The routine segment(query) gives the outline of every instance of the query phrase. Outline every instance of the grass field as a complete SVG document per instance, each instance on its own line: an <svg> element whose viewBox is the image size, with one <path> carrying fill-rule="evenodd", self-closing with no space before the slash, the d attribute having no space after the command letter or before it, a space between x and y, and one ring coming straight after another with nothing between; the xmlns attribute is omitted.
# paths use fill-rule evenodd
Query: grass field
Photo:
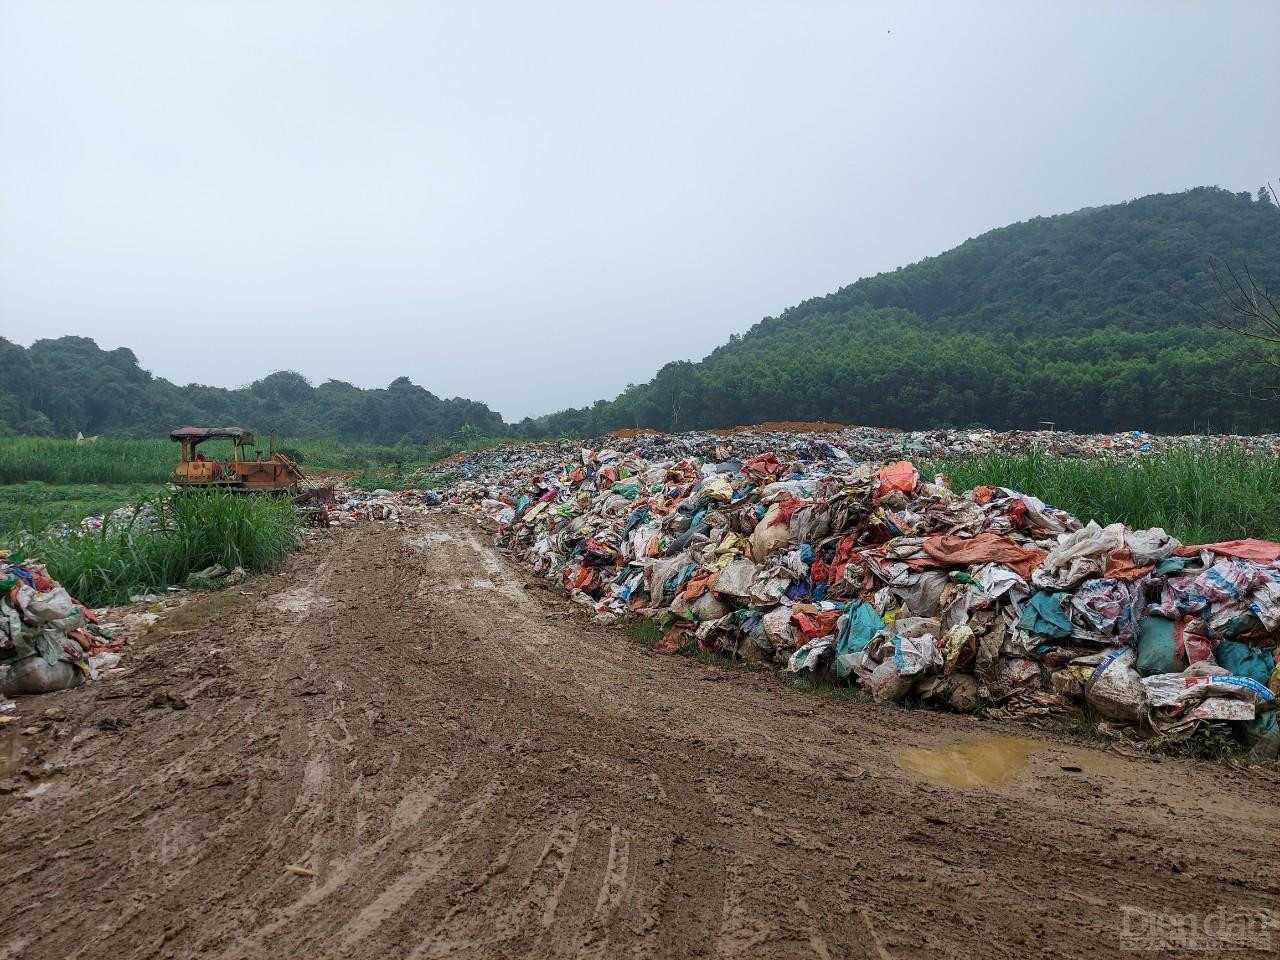
<svg viewBox="0 0 1280 960"><path fill-rule="evenodd" d="M26 437L0 437L0 537L17 529L40 530L51 524L77 524L84 516L107 512L164 490L178 456L178 445L167 439L143 440L102 440L81 446L70 440ZM333 471L353 474L364 489L438 485L442 478L423 466L462 450L483 448L499 441L476 437L443 440L422 447L357 445L341 445L325 441L279 439L276 448L297 459L312 476ZM230 441L207 442L200 449L210 457L229 457Z"/></svg>
<svg viewBox="0 0 1280 960"><path fill-rule="evenodd" d="M179 445L167 439L143 440L100 440L93 444L79 445L70 440L24 437L0 437L0 484L12 484L35 480L51 484L162 484L168 479L178 458ZM462 449L490 444L489 440L447 441L423 447L382 447L367 445L342 446L329 442L279 438L276 448L297 459L309 471L356 471L377 468L401 469L447 456ZM211 457L229 457L232 444L224 439L204 443L200 449ZM260 448L266 449L265 439Z"/></svg>
<svg viewBox="0 0 1280 960"><path fill-rule="evenodd" d="M51 484L39 481L30 481L24 483L0 485L0 534L17 529L40 530L52 525L68 524L75 527L84 517L96 514L106 514L119 507L134 504L163 490L162 485L137 483L117 484Z"/></svg>
<svg viewBox="0 0 1280 960"><path fill-rule="evenodd" d="M154 529L109 524L100 532L68 537L49 532L23 543L22 551L45 562L52 577L61 582L73 596L92 607L127 602L131 595L162 590L170 585L183 583L190 574L217 563L229 569L239 566L251 572L269 569L297 548L302 534L299 519L287 497L243 496L217 491L187 491L173 497L159 497L152 503L168 522Z"/></svg>
<svg viewBox="0 0 1280 960"><path fill-rule="evenodd" d="M1034 495L1050 504L1099 523L1124 522L1135 528L1160 526L1189 544L1248 537L1280 540L1280 462L1276 458L1233 450L1209 451L1187 450L1123 461L1107 459L1065 460L1034 454L1026 456L993 455L921 465L922 474L944 473L957 491L983 484L1006 486Z"/></svg>

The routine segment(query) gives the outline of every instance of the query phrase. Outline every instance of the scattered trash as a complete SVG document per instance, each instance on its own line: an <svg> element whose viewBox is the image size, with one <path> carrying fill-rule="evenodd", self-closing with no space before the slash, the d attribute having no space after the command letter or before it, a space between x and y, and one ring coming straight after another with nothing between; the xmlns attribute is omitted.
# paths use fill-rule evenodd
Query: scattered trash
<svg viewBox="0 0 1280 960"><path fill-rule="evenodd" d="M497 524L497 542L607 621L627 614L655 618L664 632L655 650L668 654L684 647L771 662L779 669L862 686L880 701L912 699L1034 722L1091 711L1109 729L1140 736L1189 733L1204 723L1231 722L1240 739L1280 745L1268 724L1280 685L1275 649L1280 636L1280 545L1251 540L1185 547L1163 530L1087 523L1027 493L992 486L954 492L944 477L924 478L904 456L941 457L982 451L1043 449L1058 455L1146 455L1172 447L1177 440L1138 433L1099 438L1047 432L1009 434L945 431L911 434L850 428L835 432L611 436L603 449L551 443L490 449L454 459L457 480L441 492L439 509L415 490L360 501L475 513Z"/></svg>
<svg viewBox="0 0 1280 960"><path fill-rule="evenodd" d="M121 653L123 642L109 625L100 622L98 613L79 604L60 584L50 578L45 567L16 553L0 551L0 697L45 693L76 686L89 677L98 677L103 655ZM7 709L2 700L0 710Z"/></svg>
<svg viewBox="0 0 1280 960"><path fill-rule="evenodd" d="M227 568L220 564L215 564L188 575L187 582L197 579L204 580L213 580L225 576L228 572Z"/></svg>

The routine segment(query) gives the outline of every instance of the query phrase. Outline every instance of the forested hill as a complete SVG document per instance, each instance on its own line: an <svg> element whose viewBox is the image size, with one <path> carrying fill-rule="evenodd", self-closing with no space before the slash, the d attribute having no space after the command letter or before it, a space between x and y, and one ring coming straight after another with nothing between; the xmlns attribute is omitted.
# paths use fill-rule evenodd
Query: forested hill
<svg viewBox="0 0 1280 960"><path fill-rule="evenodd" d="M943 426L1033 427L1043 420L1081 431L1107 430L1280 432L1280 405L1240 397L1267 368L1242 366L1227 358L1240 347L1204 319L1221 301L1210 263L1249 268L1269 289L1280 292L1280 211L1268 200L1209 187L1020 223L991 231L936 257L858 282L764 320L699 361L669 363L647 384L629 387L614 399L509 426L481 402L441 398L401 377L384 389L361 389L333 379L314 387L299 374L280 371L241 389L176 385L142 370L130 349L103 351L90 339L68 336L23 348L0 337L0 434L162 436L180 424L239 424L288 436L379 443L425 443L458 433L589 436L620 427L689 429L781 420L829 420L908 428ZM1254 386L1280 387L1280 375Z"/></svg>
<svg viewBox="0 0 1280 960"><path fill-rule="evenodd" d="M242 425L265 432L272 429L285 436L385 444L426 443L468 429L482 435L500 435L504 429L502 418L482 403L463 399L442 400L402 376L384 389L361 389L333 379L314 387L299 374L284 371L271 374L241 390L197 385L179 386L142 370L131 349L102 351L94 341L80 336L37 341L27 349L0 337L0 434L10 432L39 435L74 436L77 431L121 437L164 437L178 425Z"/></svg>
<svg viewBox="0 0 1280 960"><path fill-rule="evenodd" d="M1272 290L1280 290L1280 212L1268 198L1208 187L1056 216L1040 218L990 231L934 258L866 279L762 321L697 363L669 363L647 384L630 387L617 398L521 424L529 433L593 434L618 427L699 428L778 420L829 420L911 428L945 425L1020 428L1047 421L1076 430L1280 431L1280 404L1246 400L1237 395L1257 373L1224 357L1238 347L1204 319L1221 301L1210 262L1248 268Z"/></svg>

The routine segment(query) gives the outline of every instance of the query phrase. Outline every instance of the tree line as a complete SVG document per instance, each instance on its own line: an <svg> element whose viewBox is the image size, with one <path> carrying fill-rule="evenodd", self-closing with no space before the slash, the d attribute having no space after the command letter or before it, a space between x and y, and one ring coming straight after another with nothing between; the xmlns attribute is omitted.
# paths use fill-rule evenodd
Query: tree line
<svg viewBox="0 0 1280 960"><path fill-rule="evenodd" d="M27 349L0 338L0 432L72 436L78 431L128 437L162 436L181 423L241 424L297 437L380 444L425 444L461 434L488 436L593 436L616 428L699 429L778 420L824 420L905 428L951 427L1032 428L1044 421L1078 431L1280 432L1280 405L1257 401L1256 376L1280 368L1280 339L1259 341L1243 364L1229 325L1211 322L1223 295L1217 265L1246 268L1260 289L1280 290L1280 211L1266 190L1255 195L1203 187L1019 223L990 231L936 257L862 280L763 320L700 360L669 362L647 383L628 386L614 398L509 425L480 401L439 398L402 376L383 389L363 389L335 379L314 386L299 374L282 370L241 389L173 384L142 369L129 349L105 351L85 337L38 341Z"/></svg>

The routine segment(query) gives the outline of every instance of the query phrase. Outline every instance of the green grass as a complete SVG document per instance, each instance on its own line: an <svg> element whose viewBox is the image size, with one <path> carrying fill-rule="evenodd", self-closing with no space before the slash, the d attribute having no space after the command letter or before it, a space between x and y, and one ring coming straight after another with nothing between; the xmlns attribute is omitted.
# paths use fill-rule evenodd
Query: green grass
<svg viewBox="0 0 1280 960"><path fill-rule="evenodd" d="M159 485L134 483L126 484L50 484L38 481L0 486L0 533L18 529L41 530L54 525L77 526L82 518L95 514L107 514L119 507L132 504L161 492Z"/></svg>
<svg viewBox="0 0 1280 960"><path fill-rule="evenodd" d="M1249 762L1249 749L1235 738L1230 723L1208 723L1200 725L1191 735L1174 735L1162 734L1147 741L1141 746L1145 751L1163 756L1221 762L1238 761Z"/></svg>
<svg viewBox="0 0 1280 960"><path fill-rule="evenodd" d="M663 633L655 619L644 617L628 617L624 622L623 629L629 638L651 649L662 639Z"/></svg>
<svg viewBox="0 0 1280 960"><path fill-rule="evenodd" d="M958 492L983 484L1011 487L1080 516L1104 524L1120 521L1136 528L1160 526L1189 544L1248 537L1280 540L1280 459L1232 450L1186 450L1128 460L1109 459L1069 460L1034 454L1023 456L990 455L919 465L924 477L943 472Z"/></svg>
<svg viewBox="0 0 1280 960"><path fill-rule="evenodd" d="M852 683L839 684L819 683L809 678L794 674L783 674L783 684L788 688L824 698L848 703L865 704L873 703L874 699L871 694Z"/></svg>
<svg viewBox="0 0 1280 960"><path fill-rule="evenodd" d="M178 446L170 441L101 440L93 444L78 445L74 441L21 437L0 437L0 485L39 481L49 484L159 484L167 480L177 459Z"/></svg>
<svg viewBox="0 0 1280 960"><path fill-rule="evenodd" d="M184 582L191 573L215 564L256 572L272 568L300 545L301 525L289 498L258 495L237 495L216 491L188 491L169 498L158 498L152 502L170 521L162 529L144 530L131 525L108 524L101 532L64 536L48 531L18 545L24 554L46 562L51 576L62 583L72 595L90 606L124 603L134 594L159 591Z"/></svg>
<svg viewBox="0 0 1280 960"><path fill-rule="evenodd" d="M166 438L132 440L103 438L92 444L77 444L72 440L17 436L0 438L0 485L39 481L50 484L161 484L168 480L178 459L179 446ZM277 449L297 459L308 472L379 470L401 473L466 450L482 449L502 442L488 437L450 438L426 445L385 447L283 438L277 440ZM230 456L230 440L214 440L201 445L200 449L213 459ZM260 449L267 450L267 437L259 433Z"/></svg>

